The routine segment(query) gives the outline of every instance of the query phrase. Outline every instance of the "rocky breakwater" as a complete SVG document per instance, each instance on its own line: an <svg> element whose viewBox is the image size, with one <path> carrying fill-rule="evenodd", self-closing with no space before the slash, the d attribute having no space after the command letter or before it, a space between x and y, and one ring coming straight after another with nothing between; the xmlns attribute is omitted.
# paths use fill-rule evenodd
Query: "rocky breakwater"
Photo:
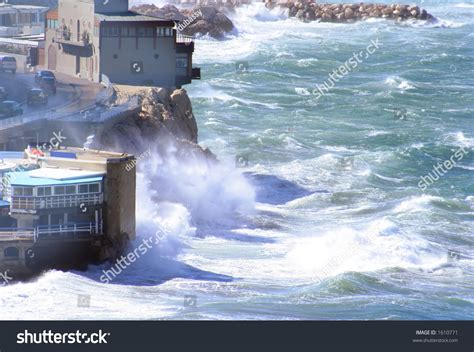
<svg viewBox="0 0 474 352"><path fill-rule="evenodd" d="M224 13L211 6L198 6L191 9L179 9L172 5L168 4L160 8L155 5L140 5L132 7L132 11L146 15L169 19L177 21L181 34L191 36L204 35L208 35L216 39L222 39L225 35L236 31L234 24Z"/></svg>
<svg viewBox="0 0 474 352"><path fill-rule="evenodd" d="M421 9L417 6L404 5L400 4L373 4L369 3L345 4L315 3L317 2L303 0L291 1L276 4L270 0L266 0L266 7L270 8L279 7L287 8L290 17L295 17L306 22L312 21L329 22L344 22L348 23L371 18L381 18L394 20L398 22L409 20L415 20L436 21L435 17L428 13L425 9Z"/></svg>

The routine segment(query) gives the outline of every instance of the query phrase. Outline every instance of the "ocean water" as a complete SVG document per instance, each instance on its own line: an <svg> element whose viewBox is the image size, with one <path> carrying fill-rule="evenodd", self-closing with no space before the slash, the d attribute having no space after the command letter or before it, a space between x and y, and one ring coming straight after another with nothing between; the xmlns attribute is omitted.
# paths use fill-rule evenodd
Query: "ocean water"
<svg viewBox="0 0 474 352"><path fill-rule="evenodd" d="M201 144L211 149L223 163L213 167L202 161L176 159L172 145L166 155L154 155L139 164L138 238L131 246L131 251L161 228L168 235L108 285L99 279L109 264L91 268L86 272L48 272L33 281L0 287L1 319L423 319L473 319L474 315L474 74L474 6L473 2L426 0L418 4L440 19L437 24L408 23L374 20L352 24L303 23L257 4L239 10L233 18L239 33L222 41L202 37L196 44L195 64L201 67L203 79L187 86L198 122ZM351 70L320 97L312 93L325 82L330 84L328 74L361 51L364 55ZM433 165L451 158L457 164L429 186L419 187L421 177L433 172ZM90 297L90 307L78 307L78 297ZM377 50L365 55L371 40L380 44Z"/></svg>

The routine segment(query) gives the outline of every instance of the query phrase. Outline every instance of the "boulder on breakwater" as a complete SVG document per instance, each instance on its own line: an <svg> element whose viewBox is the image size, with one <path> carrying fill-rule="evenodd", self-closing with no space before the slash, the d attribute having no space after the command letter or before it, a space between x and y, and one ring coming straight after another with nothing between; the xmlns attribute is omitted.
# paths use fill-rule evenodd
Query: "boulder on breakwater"
<svg viewBox="0 0 474 352"><path fill-rule="evenodd" d="M312 0L292 0L275 2L271 0L265 0L265 4L267 8L271 8L280 7L288 9L290 17L295 17L306 22L314 21L327 22L345 22L350 23L359 20L365 20L371 18L381 18L394 20L398 22L414 19L417 20L436 21L435 17L427 12L425 9L421 9L417 6L413 6L400 4L384 4L362 3L353 4L345 3L336 4L326 3L317 3Z"/></svg>

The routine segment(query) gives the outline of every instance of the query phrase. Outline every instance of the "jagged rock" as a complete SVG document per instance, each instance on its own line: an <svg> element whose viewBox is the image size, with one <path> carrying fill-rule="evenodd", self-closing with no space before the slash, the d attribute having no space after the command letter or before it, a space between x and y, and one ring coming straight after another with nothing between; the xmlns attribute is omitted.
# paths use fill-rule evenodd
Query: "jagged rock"
<svg viewBox="0 0 474 352"><path fill-rule="evenodd" d="M139 5L132 7L132 11L146 15L169 19L182 22L188 18L198 17L193 22L181 30L182 34L191 36L200 35L208 35L217 39L221 39L227 34L236 30L232 22L225 14L211 6L199 6L192 9L184 9L180 10L172 5L166 5L160 8L155 5Z"/></svg>
<svg viewBox="0 0 474 352"><path fill-rule="evenodd" d="M201 155L212 161L216 160L215 156L207 149L203 149L197 144L198 138L198 130L196 120L193 114L191 102L185 90L179 89L172 91L162 88L158 88L123 86L116 86L116 104L122 104L134 98L138 99L140 106L139 110L126 115L107 123L101 130L97 132L94 147L101 149L112 149L118 151L139 154L144 152L151 146L164 149L172 144L179 149L179 154L185 155Z"/></svg>

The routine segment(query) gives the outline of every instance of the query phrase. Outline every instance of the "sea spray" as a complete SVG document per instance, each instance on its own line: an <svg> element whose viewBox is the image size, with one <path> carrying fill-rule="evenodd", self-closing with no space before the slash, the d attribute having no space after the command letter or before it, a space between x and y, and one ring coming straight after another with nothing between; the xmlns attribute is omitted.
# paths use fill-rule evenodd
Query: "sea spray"
<svg viewBox="0 0 474 352"><path fill-rule="evenodd" d="M238 220L240 216L250 216L254 210L255 193L252 187L242 174L232 165L216 162L210 162L203 156L179 155L176 146L170 145L166 148L162 148L160 152L154 153L139 165L139 170L147 182L149 194L154 202L168 202L181 204L189 211L193 222L200 224L229 224ZM139 200L142 195L138 194Z"/></svg>

